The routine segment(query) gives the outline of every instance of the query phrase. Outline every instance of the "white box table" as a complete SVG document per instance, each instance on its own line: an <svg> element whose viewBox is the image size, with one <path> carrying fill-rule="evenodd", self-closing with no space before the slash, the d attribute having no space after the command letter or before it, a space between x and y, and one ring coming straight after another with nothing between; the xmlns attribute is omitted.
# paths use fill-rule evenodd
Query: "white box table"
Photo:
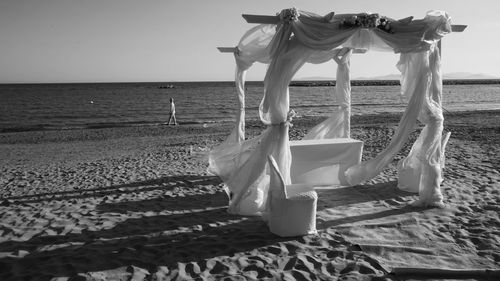
<svg viewBox="0 0 500 281"><path fill-rule="evenodd" d="M318 185L340 185L345 186L349 185L346 180L344 174L345 170L354 165L360 163L362 154L363 142L358 140L347 138L339 138L335 139L307 140L294 141L290 141L290 146L292 157L292 162L290 171L292 184L302 183L306 183Z"/></svg>

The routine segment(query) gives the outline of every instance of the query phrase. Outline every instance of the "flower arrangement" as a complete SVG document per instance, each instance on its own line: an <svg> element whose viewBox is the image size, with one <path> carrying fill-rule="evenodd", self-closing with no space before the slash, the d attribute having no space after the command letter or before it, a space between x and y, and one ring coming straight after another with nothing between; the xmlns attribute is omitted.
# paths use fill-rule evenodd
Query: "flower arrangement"
<svg viewBox="0 0 500 281"><path fill-rule="evenodd" d="M384 18L380 18L379 23L377 26L377 28L381 29L387 32L392 33L391 27L391 23L387 18L383 17Z"/></svg>
<svg viewBox="0 0 500 281"><path fill-rule="evenodd" d="M298 11L294 6L293 8L287 9L282 10L278 15L281 21L283 22L290 23L294 21L297 21L300 15Z"/></svg>
<svg viewBox="0 0 500 281"><path fill-rule="evenodd" d="M353 15L342 20L340 26L343 27L348 27L371 28L378 28L387 32L391 32L391 24L388 18L384 17L380 17L377 13L372 14L362 13L361 14Z"/></svg>

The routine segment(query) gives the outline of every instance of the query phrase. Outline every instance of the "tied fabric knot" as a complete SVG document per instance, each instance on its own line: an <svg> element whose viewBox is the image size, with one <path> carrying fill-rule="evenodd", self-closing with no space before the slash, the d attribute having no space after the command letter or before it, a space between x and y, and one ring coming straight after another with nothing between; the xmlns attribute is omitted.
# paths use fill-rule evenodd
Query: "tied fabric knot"
<svg viewBox="0 0 500 281"><path fill-rule="evenodd" d="M340 110L344 110L344 111L350 108L350 104L346 102L342 102L344 103L340 103L338 106L338 107Z"/></svg>
<svg viewBox="0 0 500 281"><path fill-rule="evenodd" d="M292 108L287 114L287 117L285 121L283 122L272 124L269 126L279 126L283 125L291 127L293 127L293 124L291 123L294 117L296 117L297 114L296 113Z"/></svg>
<svg viewBox="0 0 500 281"><path fill-rule="evenodd" d="M296 113L292 108L291 111L290 109L287 115L287 118L285 122L281 122L284 123L286 126L293 127L293 124L291 123L294 117L296 117L297 114Z"/></svg>

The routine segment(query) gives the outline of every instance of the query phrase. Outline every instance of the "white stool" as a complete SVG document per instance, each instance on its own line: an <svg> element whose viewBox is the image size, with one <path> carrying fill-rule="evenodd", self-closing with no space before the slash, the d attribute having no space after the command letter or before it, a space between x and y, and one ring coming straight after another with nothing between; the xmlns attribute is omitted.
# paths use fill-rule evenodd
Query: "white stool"
<svg viewBox="0 0 500 281"><path fill-rule="evenodd" d="M268 160L270 172L270 178L269 195L268 200L270 200L269 227L271 232L282 237L301 236L301 235L316 234L316 222L317 194L310 185L299 184L295 185L285 185L283 178L273 157L268 155ZM289 188L289 194L286 193Z"/></svg>

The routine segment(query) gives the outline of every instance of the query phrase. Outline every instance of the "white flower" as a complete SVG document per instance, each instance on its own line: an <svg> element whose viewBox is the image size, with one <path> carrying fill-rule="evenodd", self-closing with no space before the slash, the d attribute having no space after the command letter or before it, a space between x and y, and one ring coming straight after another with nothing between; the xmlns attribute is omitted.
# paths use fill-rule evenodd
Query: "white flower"
<svg viewBox="0 0 500 281"><path fill-rule="evenodd" d="M279 15L281 21L283 21L289 23L295 21L297 21L300 15L298 11L294 6L293 8L287 9L282 10Z"/></svg>

